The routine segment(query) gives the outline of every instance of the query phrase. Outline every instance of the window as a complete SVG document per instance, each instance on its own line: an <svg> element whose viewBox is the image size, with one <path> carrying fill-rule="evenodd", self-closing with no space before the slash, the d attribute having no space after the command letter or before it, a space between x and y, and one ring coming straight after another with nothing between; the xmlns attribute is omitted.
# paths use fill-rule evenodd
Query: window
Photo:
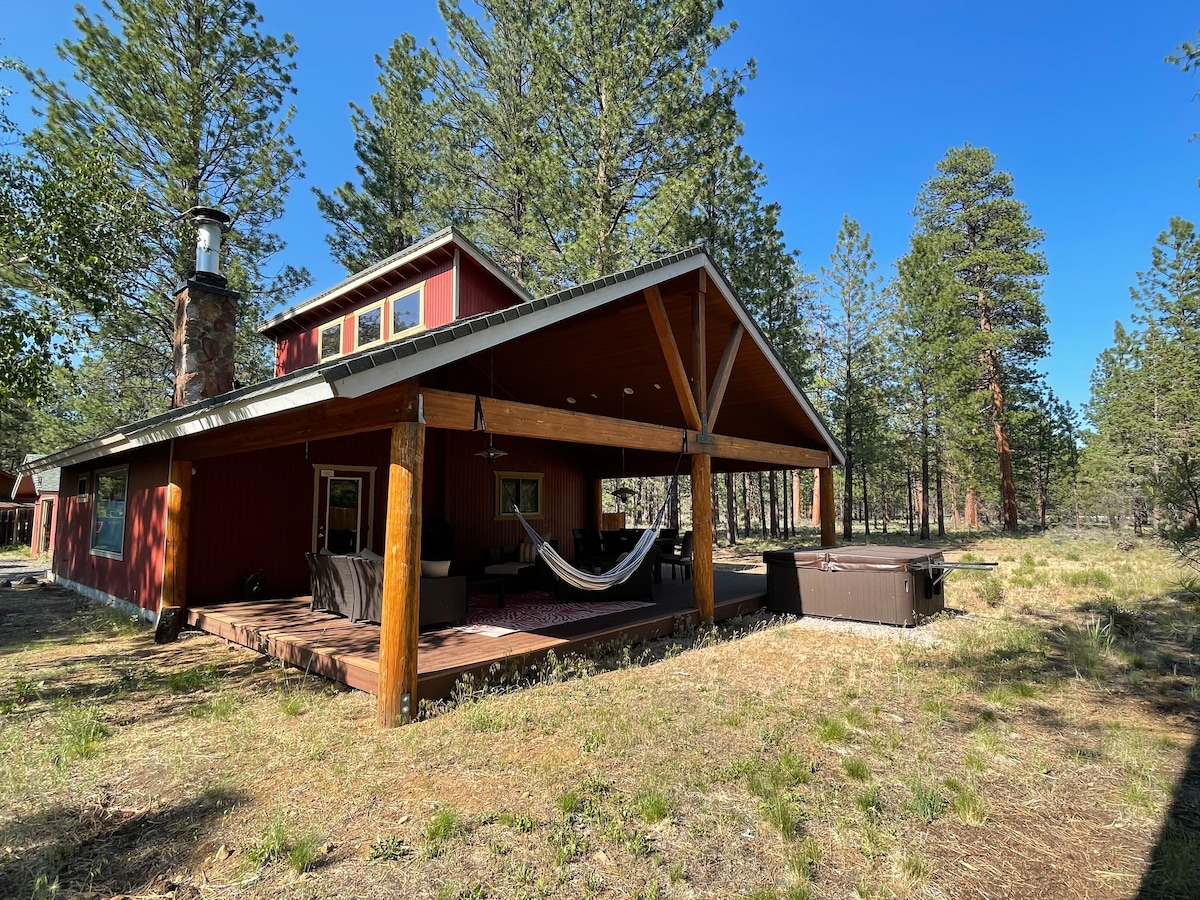
<svg viewBox="0 0 1200 900"><path fill-rule="evenodd" d="M342 322L337 322L321 329L319 339L319 357L321 361L341 355L342 350Z"/></svg>
<svg viewBox="0 0 1200 900"><path fill-rule="evenodd" d="M90 490L90 482L88 474L79 475L76 498L78 503L86 503L88 499Z"/></svg>
<svg viewBox="0 0 1200 900"><path fill-rule="evenodd" d="M396 337L420 327L421 323L422 287L417 287L394 297L389 301L391 313L391 337Z"/></svg>
<svg viewBox="0 0 1200 900"><path fill-rule="evenodd" d="M128 467L96 472L93 511L93 521L91 547L91 553L122 559L126 514L126 500L128 481Z"/></svg>
<svg viewBox="0 0 1200 900"><path fill-rule="evenodd" d="M521 514L528 519L542 518L542 489L543 475L535 473L496 472L497 518L516 518L513 510L514 506L520 509Z"/></svg>
<svg viewBox="0 0 1200 900"><path fill-rule="evenodd" d="M358 313L356 319L356 348L364 348L383 340L383 306L380 305Z"/></svg>

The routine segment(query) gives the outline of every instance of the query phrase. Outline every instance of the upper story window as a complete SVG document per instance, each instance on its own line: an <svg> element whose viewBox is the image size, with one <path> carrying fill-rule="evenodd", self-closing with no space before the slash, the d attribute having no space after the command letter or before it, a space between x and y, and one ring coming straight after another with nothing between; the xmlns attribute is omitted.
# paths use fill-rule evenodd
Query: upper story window
<svg viewBox="0 0 1200 900"><path fill-rule="evenodd" d="M422 320L421 312L423 291L421 285L401 293L389 299L388 304L390 311L391 337L395 338L420 327Z"/></svg>
<svg viewBox="0 0 1200 900"><path fill-rule="evenodd" d="M384 336L383 331L383 305L382 304L359 312L356 317L355 348L360 349L381 342Z"/></svg>
<svg viewBox="0 0 1200 900"><path fill-rule="evenodd" d="M319 329L319 357L321 361L341 355L342 350L342 323L339 321Z"/></svg>
<svg viewBox="0 0 1200 900"><path fill-rule="evenodd" d="M339 318L318 327L318 359L323 362L342 355L347 344L354 350L364 349L383 342L405 336L423 328L423 283L357 311L349 318Z"/></svg>

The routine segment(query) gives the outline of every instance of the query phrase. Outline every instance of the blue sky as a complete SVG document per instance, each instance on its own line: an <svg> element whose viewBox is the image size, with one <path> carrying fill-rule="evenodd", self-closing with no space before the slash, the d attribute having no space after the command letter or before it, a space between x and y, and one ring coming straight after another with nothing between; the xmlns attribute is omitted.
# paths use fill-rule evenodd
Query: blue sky
<svg viewBox="0 0 1200 900"><path fill-rule="evenodd" d="M769 182L764 196L780 203L787 241L811 271L827 263L843 214L850 214L871 234L883 275L907 246L915 197L948 148L967 142L992 149L1045 237L1050 272L1044 292L1054 347L1045 367L1055 391L1077 406L1085 402L1095 357L1111 342L1113 321L1130 315L1129 287L1149 262L1150 248L1173 214L1200 221L1200 144L1187 140L1200 129L1200 78L1163 63L1163 58L1200 29L1200 12L1193 3L1061 2L886 2L830 3L729 0L719 20L740 24L719 62L733 66L753 56L759 71L739 102L746 150L764 165ZM353 176L354 158L347 103L365 104L376 83L375 58L404 30L421 39L445 37L435 0L352 0L338 4L260 0L268 33L292 32L299 46L293 134L307 163L306 180L294 187L280 232L288 245L281 261L308 267L319 290L343 275L330 259L310 185L327 190ZM73 34L73 1L42 0L29 4L8 3L0 33L0 52L64 78L53 46ZM9 110L23 126L31 126L28 97L18 92Z"/></svg>

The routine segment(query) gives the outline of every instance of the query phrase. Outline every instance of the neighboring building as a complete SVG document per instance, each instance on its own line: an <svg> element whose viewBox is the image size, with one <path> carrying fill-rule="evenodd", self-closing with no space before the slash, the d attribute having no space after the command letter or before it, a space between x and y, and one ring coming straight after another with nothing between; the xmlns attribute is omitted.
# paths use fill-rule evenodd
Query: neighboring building
<svg viewBox="0 0 1200 900"><path fill-rule="evenodd" d="M0 470L0 546L13 546L29 544L34 533L34 526L36 493L32 477L27 474L14 475Z"/></svg>
<svg viewBox="0 0 1200 900"><path fill-rule="evenodd" d="M711 471L829 467L842 461L841 451L706 254L698 248L535 300L457 230L448 228L266 321L261 331L275 342L276 377L262 384L226 391L26 464L31 472L61 469L52 570L55 579L90 596L128 605L151 619L163 605L207 604L240 597L246 578L257 573L269 596L304 596L309 590L305 551L418 553L419 540L401 541L404 531L439 522L453 534L453 556L469 563L482 559L489 547L516 545L522 532L500 498L516 496L540 531L566 537L574 527L601 525L600 478L671 473L686 452L692 477L707 487ZM202 271L177 298L177 385L231 383L207 353L221 342L188 329L229 332L231 295L220 276ZM412 579L391 561L385 575L384 631L401 626L388 620L388 598L417 603ZM695 604L711 611L711 542L698 541ZM832 490L823 532L832 543ZM490 445L505 452L499 461L482 459ZM697 509L693 520L711 525L711 510Z"/></svg>
<svg viewBox="0 0 1200 900"><path fill-rule="evenodd" d="M31 533L31 556L37 557L43 553L48 553L54 545L56 530L60 470L55 468L39 470L34 475L23 475L23 481L28 480L28 487L23 487L27 494L31 495L34 506ZM28 467L42 455L30 453L24 459L23 467Z"/></svg>

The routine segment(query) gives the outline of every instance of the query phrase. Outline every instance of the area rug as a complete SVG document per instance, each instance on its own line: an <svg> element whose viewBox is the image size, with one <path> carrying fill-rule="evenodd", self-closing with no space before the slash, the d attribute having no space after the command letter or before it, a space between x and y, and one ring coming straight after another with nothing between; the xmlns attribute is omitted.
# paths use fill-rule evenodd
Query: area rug
<svg viewBox="0 0 1200 900"><path fill-rule="evenodd" d="M462 632L492 637L498 637L521 631L532 631L581 620L649 606L654 604L637 601L614 601L609 602L585 603L581 602L551 603L507 603L504 608L476 607L469 609L467 624L456 629Z"/></svg>

